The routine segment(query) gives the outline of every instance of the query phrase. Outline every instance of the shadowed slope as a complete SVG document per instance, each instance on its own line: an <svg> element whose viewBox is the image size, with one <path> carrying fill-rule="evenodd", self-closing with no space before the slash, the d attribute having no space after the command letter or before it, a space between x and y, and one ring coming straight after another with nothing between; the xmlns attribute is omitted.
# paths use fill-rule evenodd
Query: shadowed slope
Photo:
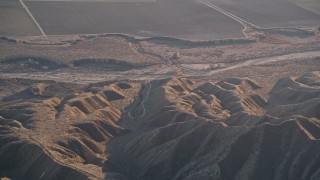
<svg viewBox="0 0 320 180"><path fill-rule="evenodd" d="M320 144L319 95L320 89L317 83L319 79L318 72L313 72L299 77L287 77L279 80L269 92L269 97L265 98L261 93L266 87L250 79L228 78L215 82L207 81L196 81L185 78L175 78L145 82L108 82L93 84L87 86L65 85L47 81L39 82L30 81L1 99L0 120L0 175L15 179L137 179L157 180L170 179L239 179L247 180L263 179L294 180L307 179L316 180L320 175Z"/></svg>

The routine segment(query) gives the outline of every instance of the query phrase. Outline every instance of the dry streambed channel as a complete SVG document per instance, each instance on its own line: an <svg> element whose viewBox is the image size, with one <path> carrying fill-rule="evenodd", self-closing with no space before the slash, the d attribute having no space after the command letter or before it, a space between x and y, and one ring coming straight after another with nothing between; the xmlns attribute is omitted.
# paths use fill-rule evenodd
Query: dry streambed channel
<svg viewBox="0 0 320 180"><path fill-rule="evenodd" d="M192 69L192 65L185 64L171 65L135 66L131 64L129 65L125 63L112 63L104 69L100 62L91 64L88 65L88 60L78 61L75 63L75 67L69 68L65 67L50 71L46 71L16 72L12 73L6 72L0 72L0 78L21 78L43 80L52 80L64 82L88 83L109 80L138 79L157 79L168 78L176 75L177 70L188 67L188 71L186 71L182 74L178 74L183 77L206 76L247 66L261 65L268 63L273 63L281 61L294 60L303 60L307 58L311 58L320 57L320 50L317 51L313 51L289 54L277 56L245 60L229 66L225 65L219 68L211 70L206 70L209 64L197 64L196 68Z"/></svg>

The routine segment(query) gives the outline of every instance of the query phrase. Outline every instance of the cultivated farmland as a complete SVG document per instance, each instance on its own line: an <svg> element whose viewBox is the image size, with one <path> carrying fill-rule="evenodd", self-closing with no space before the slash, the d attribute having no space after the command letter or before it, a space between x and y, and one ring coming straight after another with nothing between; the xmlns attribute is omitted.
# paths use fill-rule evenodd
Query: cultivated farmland
<svg viewBox="0 0 320 180"><path fill-rule="evenodd" d="M262 0L228 0L224 1L220 0L153 0L20 0L5 0L0 2L0 35L19 36L54 35L89 34L112 33L121 33L146 37L155 36L167 36L193 40L205 40L231 38L241 38L245 35L241 32L244 28L237 18L244 20L262 28L281 27L292 27L320 25L320 3L315 0L302 1L300 0L272 0L268 1Z"/></svg>
<svg viewBox="0 0 320 180"><path fill-rule="evenodd" d="M320 9L312 11L302 7L307 6L307 3L297 2L299 0L286 1L286 0L231 0L207 0L210 2L237 16L263 28L274 27L288 27L305 26L309 26L320 25L320 15L313 12L314 11L320 12ZM320 7L320 1L317 2L313 1L311 6L316 6ZM301 7L295 4L304 5ZM296 2L296 4L291 2Z"/></svg>
<svg viewBox="0 0 320 180"><path fill-rule="evenodd" d="M176 0L172 1L162 0L152 2L75 2L25 2L48 36L50 35L110 33L124 33L142 36L171 36L190 39L212 39L231 38L244 37L241 31L243 28L240 24L226 16L196 1L186 1Z"/></svg>
<svg viewBox="0 0 320 180"><path fill-rule="evenodd" d="M296 180L300 179L319 180L320 174L320 25L316 6L319 0L119 0L0 0L0 180L57 180L66 179L89 180L181 180L233 179L250 180L277 180L281 179Z"/></svg>
<svg viewBox="0 0 320 180"><path fill-rule="evenodd" d="M298 6L299 6L315 13L320 15L320 4L318 0L291 0L289 1L297 5Z"/></svg>
<svg viewBox="0 0 320 180"><path fill-rule="evenodd" d="M40 35L40 31L39 31L34 23L18 0L1 0L0 3L0 35L16 36L35 35Z"/></svg>

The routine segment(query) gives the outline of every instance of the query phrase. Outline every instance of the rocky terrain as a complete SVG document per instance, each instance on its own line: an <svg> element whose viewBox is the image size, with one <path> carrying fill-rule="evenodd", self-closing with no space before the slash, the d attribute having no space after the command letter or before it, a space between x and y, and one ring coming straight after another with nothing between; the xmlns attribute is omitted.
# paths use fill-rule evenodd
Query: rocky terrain
<svg viewBox="0 0 320 180"><path fill-rule="evenodd" d="M111 35L51 38L47 41L32 38L12 39L3 37L0 42L0 179L113 179L126 180L204 179L301 180L318 180L320 175L320 70L319 29L307 30L285 30L253 32L252 39L208 41L195 42L170 38L139 38L122 35Z"/></svg>
<svg viewBox="0 0 320 180"><path fill-rule="evenodd" d="M1 101L0 120L1 144L0 163L1 175L15 179L164 179L317 179L320 175L319 153L320 123L320 71L305 74L299 77L285 77L277 81L268 93L267 98L262 92L265 86L247 78L226 78L219 81L202 82L186 78L175 78L142 82L101 83L88 85L80 85L69 83L59 83L51 81L42 81L14 79L1 79Z"/></svg>

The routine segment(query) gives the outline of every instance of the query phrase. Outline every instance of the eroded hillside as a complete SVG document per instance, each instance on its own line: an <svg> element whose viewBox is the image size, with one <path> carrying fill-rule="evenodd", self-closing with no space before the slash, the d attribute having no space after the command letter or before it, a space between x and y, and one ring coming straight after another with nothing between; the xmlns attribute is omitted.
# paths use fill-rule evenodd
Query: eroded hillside
<svg viewBox="0 0 320 180"><path fill-rule="evenodd" d="M314 179L320 178L320 99L320 72L316 71L297 77L285 77L276 81L272 88L267 85L252 78L224 78L220 80L180 78L146 81L122 81L104 82L87 85L49 81L10 79L1 79L0 138L0 176L15 179L157 179Z"/></svg>

